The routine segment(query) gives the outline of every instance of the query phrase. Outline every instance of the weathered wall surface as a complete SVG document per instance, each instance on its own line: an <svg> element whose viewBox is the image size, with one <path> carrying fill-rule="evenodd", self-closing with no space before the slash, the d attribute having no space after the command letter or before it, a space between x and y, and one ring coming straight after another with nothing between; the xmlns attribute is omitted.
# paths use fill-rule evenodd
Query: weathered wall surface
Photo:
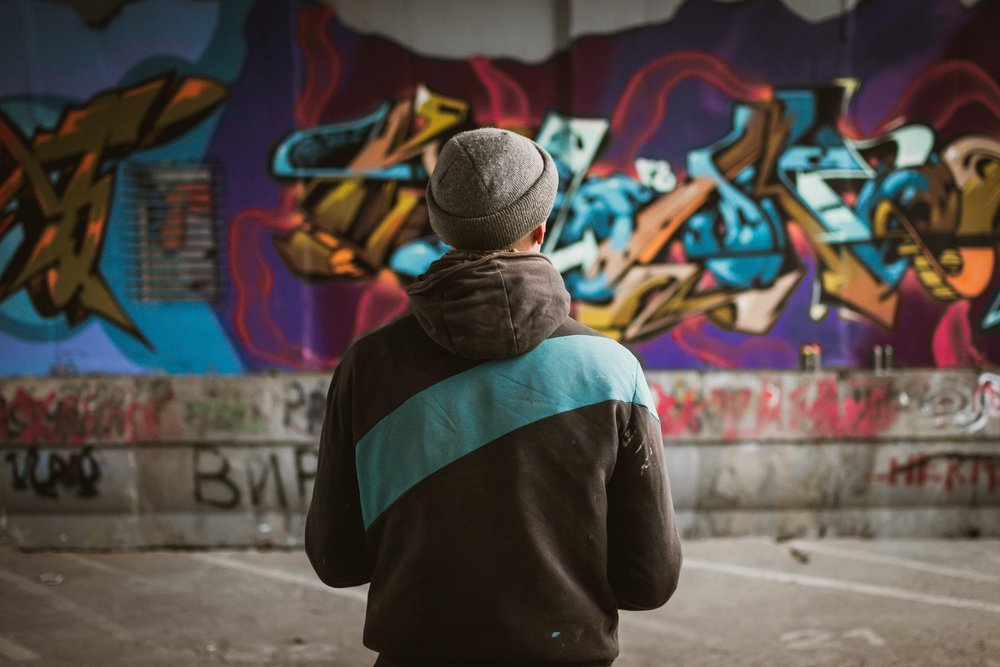
<svg viewBox="0 0 1000 667"><path fill-rule="evenodd" d="M446 250L429 226L423 191L442 144L460 130L496 125L531 137L552 152L561 179L544 249L563 276L578 319L631 346L651 370L681 517L687 534L831 532L880 535L997 533L997 378L977 370L1000 364L1000 39L1000 3L974 0L869 0L865 2L666 0L468 3L457 0L160 0L0 2L0 489L0 525L21 545L296 544L309 496L326 379L350 339L406 310L405 286ZM866 369L874 346L892 346L897 365L941 372L802 374L793 372L803 345L819 345L825 366ZM307 374L259 376L278 368Z"/></svg>
<svg viewBox="0 0 1000 667"><path fill-rule="evenodd" d="M687 536L756 534L781 535L959 536L1000 534L1000 375L969 370L948 372L744 373L651 372L649 376L663 428L676 506ZM78 379L28 378L0 380L0 525L12 542L25 547L113 548L174 545L300 545L304 516L310 498L328 379L324 374L230 378L148 377Z"/></svg>

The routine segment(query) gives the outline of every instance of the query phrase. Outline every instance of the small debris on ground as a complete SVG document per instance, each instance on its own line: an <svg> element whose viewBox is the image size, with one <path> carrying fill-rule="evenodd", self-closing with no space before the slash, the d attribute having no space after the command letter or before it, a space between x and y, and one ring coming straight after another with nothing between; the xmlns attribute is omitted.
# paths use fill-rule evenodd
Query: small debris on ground
<svg viewBox="0 0 1000 667"><path fill-rule="evenodd" d="M791 556L797 561L802 564L807 564L810 560L810 556L808 553L794 547L790 547L789 550Z"/></svg>

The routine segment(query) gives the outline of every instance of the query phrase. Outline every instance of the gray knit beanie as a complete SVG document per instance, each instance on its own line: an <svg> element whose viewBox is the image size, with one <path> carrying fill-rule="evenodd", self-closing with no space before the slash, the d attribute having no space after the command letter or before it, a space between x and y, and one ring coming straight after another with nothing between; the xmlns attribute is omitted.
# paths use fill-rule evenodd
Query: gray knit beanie
<svg viewBox="0 0 1000 667"><path fill-rule="evenodd" d="M427 187L427 204L432 228L444 242L456 249L482 251L497 250L509 246L546 220L553 206L558 184L556 167L550 155L533 141L515 133L495 128L483 128L455 135L442 148Z"/></svg>

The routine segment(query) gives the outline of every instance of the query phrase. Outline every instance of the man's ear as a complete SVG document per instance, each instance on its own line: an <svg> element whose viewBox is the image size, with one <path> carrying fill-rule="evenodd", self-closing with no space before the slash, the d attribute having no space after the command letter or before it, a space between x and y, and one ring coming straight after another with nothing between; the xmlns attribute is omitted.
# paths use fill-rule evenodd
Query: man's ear
<svg viewBox="0 0 1000 667"><path fill-rule="evenodd" d="M532 234L532 238L533 242L541 246L544 240L546 231L546 226L544 222L537 227L533 230Z"/></svg>

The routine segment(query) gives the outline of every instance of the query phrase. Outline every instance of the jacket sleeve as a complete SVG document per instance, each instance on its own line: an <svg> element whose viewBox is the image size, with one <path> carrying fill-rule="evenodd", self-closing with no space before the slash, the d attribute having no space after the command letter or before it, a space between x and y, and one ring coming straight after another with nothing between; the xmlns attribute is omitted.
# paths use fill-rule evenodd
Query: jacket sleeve
<svg viewBox="0 0 1000 667"><path fill-rule="evenodd" d="M305 537L305 549L313 568L322 581L331 587L346 587L364 584L370 580L371 566L366 547L365 532L355 462L355 448L350 419L350 374L342 371L342 366L337 367L328 394L326 411L320 442L312 499L306 520Z"/></svg>
<svg viewBox="0 0 1000 667"><path fill-rule="evenodd" d="M654 609L666 603L676 589L682 560L667 472L663 456L661 428L659 422L647 406L653 405L645 378L640 368L636 378L637 388L625 428L621 431L616 463L608 485L608 577L620 608L627 610Z"/></svg>

